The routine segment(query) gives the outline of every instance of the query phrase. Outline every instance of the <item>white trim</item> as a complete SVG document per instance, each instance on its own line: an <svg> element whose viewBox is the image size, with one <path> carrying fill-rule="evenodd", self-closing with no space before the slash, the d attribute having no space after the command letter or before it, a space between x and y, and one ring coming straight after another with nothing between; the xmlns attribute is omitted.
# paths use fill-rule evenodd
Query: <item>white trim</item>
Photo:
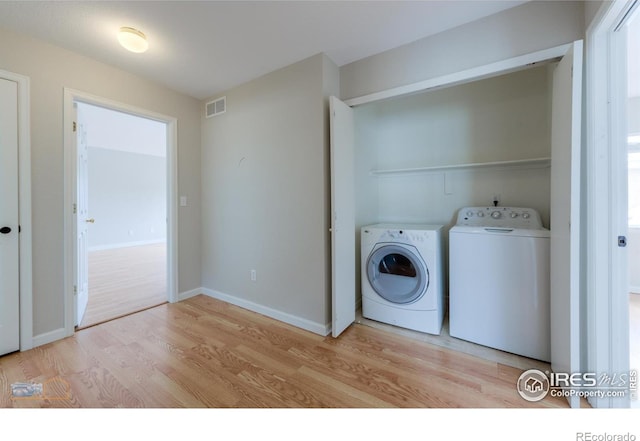
<svg viewBox="0 0 640 441"><path fill-rule="evenodd" d="M640 285L630 285L629 288L629 293L636 295L640 295Z"/></svg>
<svg viewBox="0 0 640 441"><path fill-rule="evenodd" d="M628 236L628 182L627 113L628 102L627 83L627 28L624 27L612 35L610 59L610 92L611 118L610 123L613 130L610 133L611 147L609 151L611 162L610 174L612 178L610 182L611 223L613 236L609 243L611 254L611 314L610 319L612 343L610 372L629 372L630 366L629 326L628 265L628 248L618 247L617 236ZM610 400L612 407L630 407L630 399Z"/></svg>
<svg viewBox="0 0 640 441"><path fill-rule="evenodd" d="M60 328L41 334L39 334L33 337L33 347L37 347L62 339L66 337L66 328Z"/></svg>
<svg viewBox="0 0 640 441"><path fill-rule="evenodd" d="M20 309L19 327L20 331L20 350L25 351L33 348L33 309L32 246L31 193L31 149L30 126L30 81L29 77L2 70L0 70L0 78L16 82L18 93L18 145L19 201L19 223L20 227L19 244L20 259L19 266L19 277L20 289L19 293Z"/></svg>
<svg viewBox="0 0 640 441"><path fill-rule="evenodd" d="M159 244L167 242L166 239L155 239L153 240L139 241L119 243L89 247L88 250L90 252L108 250L132 247L148 245Z"/></svg>
<svg viewBox="0 0 640 441"><path fill-rule="evenodd" d="M547 62L564 56L569 48L569 44L563 45L500 61L454 73L410 84L389 89L350 99L344 101L347 105L352 107L378 101L433 89L467 83L473 81L523 69L539 63Z"/></svg>
<svg viewBox="0 0 640 441"><path fill-rule="evenodd" d="M178 301L182 301L187 299L204 293L202 288L197 288L191 290L179 293L178 297Z"/></svg>
<svg viewBox="0 0 640 441"><path fill-rule="evenodd" d="M243 308L266 316L274 319L323 336L328 335L331 331L331 325L313 322L303 318L243 299L217 291L206 288L200 288L200 292L208 296Z"/></svg>
<svg viewBox="0 0 640 441"><path fill-rule="evenodd" d="M73 287L75 283L76 254L75 235L75 217L73 213L73 205L76 200L76 160L77 152L74 140L75 135L72 128L74 102L78 101L162 122L167 125L167 216L168 220L167 233L167 279L168 301L172 303L178 301L178 269L177 252L178 248L177 209L177 124L176 118L149 111L129 105L68 88L64 88L64 150L65 154L64 171L65 180L64 203L64 256L65 268L64 281L65 305L64 322L65 336L73 336L75 325L75 304L73 296Z"/></svg>
<svg viewBox="0 0 640 441"><path fill-rule="evenodd" d="M619 273L614 265L620 257L620 250L615 243L619 223L614 191L616 187L611 183L618 158L614 152L619 148L614 143L613 107L611 103L612 57L611 37L621 15L630 3L625 0L616 0L603 4L586 32L587 48L586 126L587 136L586 154L588 179L586 185L588 238L586 254L587 258L587 313L588 371L609 374L626 372L629 368L628 329L628 314L623 313L624 304L628 307L628 295L619 289ZM628 400L600 399L588 399L592 407L628 407ZM625 300L620 299L624 294Z"/></svg>

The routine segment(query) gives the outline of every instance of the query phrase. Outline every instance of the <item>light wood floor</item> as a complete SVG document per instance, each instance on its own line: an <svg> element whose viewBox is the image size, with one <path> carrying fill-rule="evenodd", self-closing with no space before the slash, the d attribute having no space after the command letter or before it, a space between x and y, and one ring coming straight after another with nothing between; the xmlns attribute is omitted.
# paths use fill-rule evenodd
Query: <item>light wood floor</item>
<svg viewBox="0 0 640 441"><path fill-rule="evenodd" d="M567 407L565 400L548 396L539 403L528 403L517 394L515 383L522 370L361 324L353 324L337 339L317 335L220 301L201 295L176 304L166 304L79 331L72 337L20 353L0 357L0 407L115 407L314 408L388 408L461 407L474 408ZM10 385L19 382L44 383L47 399L11 399Z"/></svg>
<svg viewBox="0 0 640 441"><path fill-rule="evenodd" d="M166 243L148 245L89 252L89 299L86 312L78 328L83 328L164 303L167 299Z"/></svg>

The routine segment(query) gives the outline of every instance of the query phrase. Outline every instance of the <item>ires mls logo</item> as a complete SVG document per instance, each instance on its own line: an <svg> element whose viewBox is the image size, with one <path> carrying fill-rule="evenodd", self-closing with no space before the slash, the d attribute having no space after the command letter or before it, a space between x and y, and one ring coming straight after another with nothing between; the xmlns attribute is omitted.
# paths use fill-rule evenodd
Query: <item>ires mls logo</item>
<svg viewBox="0 0 640 441"><path fill-rule="evenodd" d="M612 375L605 373L598 375L592 372L582 373L567 373L543 372L537 369L530 369L521 374L517 382L517 390L523 399L533 402L542 400L549 394L555 397L568 397L575 396L587 398L593 397L600 398L616 398L625 397L628 393L631 399L637 399L637 374L635 370L625 373Z"/></svg>
<svg viewBox="0 0 640 441"><path fill-rule="evenodd" d="M531 369L522 373L518 379L517 384L517 390L521 397L526 400L532 402L536 402L545 398L550 389L550 384L549 379L544 372L537 369Z"/></svg>

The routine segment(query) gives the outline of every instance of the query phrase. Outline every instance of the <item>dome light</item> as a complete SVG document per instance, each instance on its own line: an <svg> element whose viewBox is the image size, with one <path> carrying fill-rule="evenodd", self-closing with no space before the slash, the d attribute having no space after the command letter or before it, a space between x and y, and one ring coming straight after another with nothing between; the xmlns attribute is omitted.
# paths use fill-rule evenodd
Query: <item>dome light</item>
<svg viewBox="0 0 640 441"><path fill-rule="evenodd" d="M118 40L123 47L128 50L135 53L141 53L145 52L148 48L148 43L145 35L140 31L136 29L129 27L121 27L118 36Z"/></svg>

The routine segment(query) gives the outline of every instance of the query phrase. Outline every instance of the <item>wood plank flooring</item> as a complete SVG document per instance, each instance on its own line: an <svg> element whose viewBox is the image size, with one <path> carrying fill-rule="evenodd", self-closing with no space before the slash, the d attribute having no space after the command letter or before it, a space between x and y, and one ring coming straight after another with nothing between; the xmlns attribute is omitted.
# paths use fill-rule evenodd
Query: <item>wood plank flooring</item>
<svg viewBox="0 0 640 441"><path fill-rule="evenodd" d="M78 328L83 328L161 304L167 301L166 243L147 245L96 251L89 252L89 300L86 312Z"/></svg>
<svg viewBox="0 0 640 441"><path fill-rule="evenodd" d="M0 407L179 408L401 408L454 407L481 408L568 407L565 400L548 396L539 403L528 403L517 394L515 383L522 370L361 324L354 324L339 338L323 337L223 302L201 295L176 304L166 304L79 331L72 337L27 351L0 357ZM11 385L19 382L42 383L45 391L39 399L11 399Z"/></svg>

